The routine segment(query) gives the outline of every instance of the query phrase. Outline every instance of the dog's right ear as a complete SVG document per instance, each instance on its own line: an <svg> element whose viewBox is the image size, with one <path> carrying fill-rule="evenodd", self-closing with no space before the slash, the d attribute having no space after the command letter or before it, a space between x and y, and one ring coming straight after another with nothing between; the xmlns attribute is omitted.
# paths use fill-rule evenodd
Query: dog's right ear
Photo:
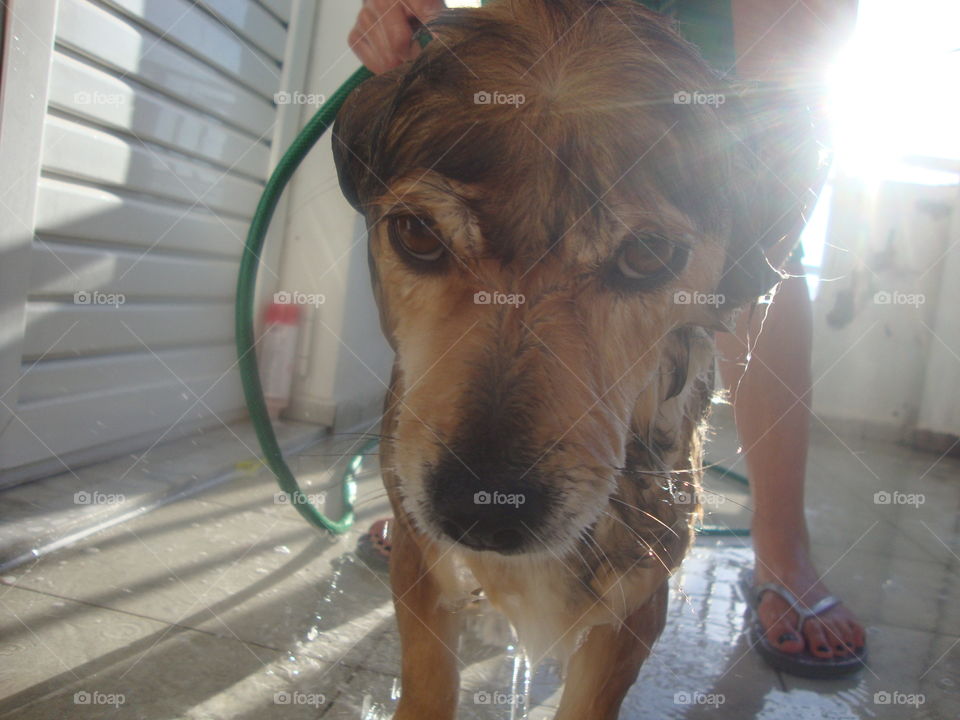
<svg viewBox="0 0 960 720"><path fill-rule="evenodd" d="M399 69L369 78L353 90L338 113L332 132L332 143L333 155L341 190L350 204L360 212L364 212L364 204L370 197L383 190L383 183L374 170L376 163L375 155L379 146L401 82Z"/></svg>

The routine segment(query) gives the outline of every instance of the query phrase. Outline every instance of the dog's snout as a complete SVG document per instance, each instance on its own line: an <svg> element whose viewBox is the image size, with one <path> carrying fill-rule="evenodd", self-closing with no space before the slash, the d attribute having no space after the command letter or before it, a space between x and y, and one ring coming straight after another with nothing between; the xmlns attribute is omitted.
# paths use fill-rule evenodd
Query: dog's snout
<svg viewBox="0 0 960 720"><path fill-rule="evenodd" d="M453 463L442 461L428 479L430 503L436 523L440 530L452 540L473 549L509 554L533 550L540 545L541 528L551 511L551 500L533 472L525 473L529 468L486 463L474 468L454 458Z"/></svg>
<svg viewBox="0 0 960 720"><path fill-rule="evenodd" d="M508 554L517 552L522 548L529 537L529 533L517 519L503 516L499 513L448 512L440 520L440 527L448 537L475 550L488 550Z"/></svg>
<svg viewBox="0 0 960 720"><path fill-rule="evenodd" d="M488 550L508 554L519 552L530 542L534 540L534 529L539 511L530 511L523 505L498 504L482 505L463 497L468 502L459 502L455 505L447 500L443 506L437 508L437 515L440 528L451 539L475 550Z"/></svg>

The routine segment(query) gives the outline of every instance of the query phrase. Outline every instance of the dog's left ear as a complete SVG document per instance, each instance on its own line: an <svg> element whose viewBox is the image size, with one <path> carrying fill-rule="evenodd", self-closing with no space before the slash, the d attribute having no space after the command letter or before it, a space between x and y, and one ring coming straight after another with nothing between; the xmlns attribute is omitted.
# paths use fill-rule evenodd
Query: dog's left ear
<svg viewBox="0 0 960 720"><path fill-rule="evenodd" d="M393 71L372 77L366 80L351 93L338 113L332 132L332 143L333 155L341 191L353 207L362 213L365 200L382 190L382 183L374 171L376 163L374 155L381 142L402 78L401 67Z"/></svg>
<svg viewBox="0 0 960 720"><path fill-rule="evenodd" d="M806 212L811 209L825 177L826 165L821 158L823 148L818 141L819 128L810 104L811 95L768 85L754 85L734 89L721 109L728 116L724 121L730 133L733 170L738 186L733 188L735 210L724 272L716 292L726 299L722 309L732 316L734 310L767 293L783 277L768 261L768 251L792 247L804 225ZM783 258L770 258L779 264Z"/></svg>

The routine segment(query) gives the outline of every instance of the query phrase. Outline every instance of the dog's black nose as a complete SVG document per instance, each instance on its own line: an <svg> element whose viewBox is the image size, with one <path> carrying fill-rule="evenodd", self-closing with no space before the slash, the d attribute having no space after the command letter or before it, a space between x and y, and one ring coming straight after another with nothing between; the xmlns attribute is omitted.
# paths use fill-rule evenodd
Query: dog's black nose
<svg viewBox="0 0 960 720"><path fill-rule="evenodd" d="M472 549L510 554L539 549L542 533L539 529L550 512L551 500L533 472L527 473L529 466L519 468L484 466L470 469L456 460L459 470L451 463L441 462L427 480L427 486L434 517L440 529L451 539Z"/></svg>
<svg viewBox="0 0 960 720"><path fill-rule="evenodd" d="M544 499L541 493L480 490L472 493L452 492L440 492L441 498L433 505L440 528L450 539L476 550L486 550L509 554L520 552L529 546L538 545L537 528L545 514L543 509Z"/></svg>
<svg viewBox="0 0 960 720"><path fill-rule="evenodd" d="M476 550L488 550L508 554L519 552L527 542L532 539L529 523L521 517L521 513L510 506L495 506L487 508L437 508L440 527L449 538Z"/></svg>

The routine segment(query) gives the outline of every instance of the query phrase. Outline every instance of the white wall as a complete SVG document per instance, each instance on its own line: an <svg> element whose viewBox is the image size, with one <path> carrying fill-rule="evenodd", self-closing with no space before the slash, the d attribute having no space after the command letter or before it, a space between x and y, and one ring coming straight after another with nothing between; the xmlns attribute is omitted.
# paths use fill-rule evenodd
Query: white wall
<svg viewBox="0 0 960 720"><path fill-rule="evenodd" d="M960 188L954 188L955 210L952 215L949 234L950 244L948 251L939 261L943 279L931 330L934 339L926 368L926 381L917 426L919 431L956 436L960 436Z"/></svg>
<svg viewBox="0 0 960 720"><path fill-rule="evenodd" d="M366 258L366 244L360 218L340 194L328 135L324 136L301 166L288 189L287 221L279 284L283 290L324 294L325 302L311 311L303 338L301 376L295 379L293 401L286 416L346 428L379 416L391 361L390 351L381 335L369 283ZM360 64L345 42L360 3L325 0L320 2L303 92L329 96ZM301 128L317 109L313 104L301 107Z"/></svg>
<svg viewBox="0 0 960 720"><path fill-rule="evenodd" d="M886 182L875 186L842 176L835 183L819 294L814 305L813 412L827 420L849 421L877 436L911 441L919 428L944 433L960 433L955 422L952 428L944 408L955 408L956 395L944 401L941 391L960 381L960 363L951 354L960 350L948 347L957 340L946 336L944 327L960 328L960 308L947 297L956 284L958 216L960 212L957 187ZM946 270L953 265L953 276Z"/></svg>

